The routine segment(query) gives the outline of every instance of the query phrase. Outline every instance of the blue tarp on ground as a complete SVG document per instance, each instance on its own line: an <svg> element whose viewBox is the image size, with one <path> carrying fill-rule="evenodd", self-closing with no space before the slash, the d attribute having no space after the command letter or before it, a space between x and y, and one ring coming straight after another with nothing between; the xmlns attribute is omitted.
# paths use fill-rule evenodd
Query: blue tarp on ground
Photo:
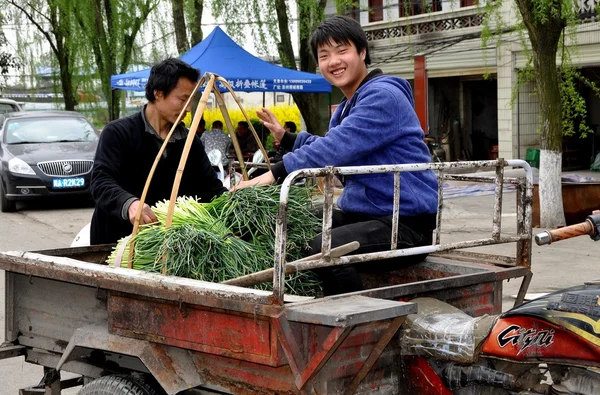
<svg viewBox="0 0 600 395"><path fill-rule="evenodd" d="M179 57L203 73L210 72L227 79L234 90L248 92L271 92L275 91L290 92L331 92L331 84L320 75L293 70L271 64L254 56L235 43L221 28L217 27L200 43ZM150 73L150 69L124 74L111 76L111 88L117 89L143 91Z"/></svg>

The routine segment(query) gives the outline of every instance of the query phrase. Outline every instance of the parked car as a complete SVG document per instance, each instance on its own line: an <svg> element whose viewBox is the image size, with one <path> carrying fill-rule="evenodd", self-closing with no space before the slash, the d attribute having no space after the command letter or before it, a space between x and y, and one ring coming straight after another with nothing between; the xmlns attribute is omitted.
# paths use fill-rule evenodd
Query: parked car
<svg viewBox="0 0 600 395"><path fill-rule="evenodd" d="M0 98L0 114L3 114L13 112L18 112L23 111L23 110L19 103L13 100L9 99L4 99Z"/></svg>
<svg viewBox="0 0 600 395"><path fill-rule="evenodd" d="M79 194L89 194L90 175L99 134L92 124L82 115L75 112L57 111L55 112L17 112L0 114L0 208L2 212L16 211L16 201L46 197Z"/></svg>

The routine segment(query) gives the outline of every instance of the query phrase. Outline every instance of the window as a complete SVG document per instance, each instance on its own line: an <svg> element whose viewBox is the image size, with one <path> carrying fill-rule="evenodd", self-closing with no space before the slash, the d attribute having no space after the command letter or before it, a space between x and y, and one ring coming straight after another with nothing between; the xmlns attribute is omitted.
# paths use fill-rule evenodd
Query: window
<svg viewBox="0 0 600 395"><path fill-rule="evenodd" d="M460 3L460 7L464 7L473 6L478 4L478 0L461 0Z"/></svg>
<svg viewBox="0 0 600 395"><path fill-rule="evenodd" d="M372 22L383 21L383 0L369 0L368 4L369 10L369 22Z"/></svg>
<svg viewBox="0 0 600 395"><path fill-rule="evenodd" d="M434 12L442 11L442 0L399 0L399 13L400 17L406 17L416 15L424 14ZM463 1L465 1L461 0L461 7ZM474 1L476 0L469 0Z"/></svg>
<svg viewBox="0 0 600 395"><path fill-rule="evenodd" d="M285 96L283 95L276 95L276 101L277 103L281 103L285 101Z"/></svg>

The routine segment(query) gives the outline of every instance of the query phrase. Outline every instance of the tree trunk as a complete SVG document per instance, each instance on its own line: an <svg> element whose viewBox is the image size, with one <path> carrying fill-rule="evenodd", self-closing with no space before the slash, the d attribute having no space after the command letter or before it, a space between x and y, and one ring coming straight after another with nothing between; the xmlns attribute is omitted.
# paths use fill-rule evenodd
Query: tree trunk
<svg viewBox="0 0 600 395"><path fill-rule="evenodd" d="M536 87L540 107L540 137L541 141L539 187L540 213L540 227L551 228L565 225L565 219L562 198L561 185L563 121L561 108L560 77L556 60L559 41L566 21L562 15L562 0L550 0L553 4L547 5L547 18L542 18L534 12L541 12L534 7L532 0L516 0L529 36L532 47L534 72Z"/></svg>
<svg viewBox="0 0 600 395"><path fill-rule="evenodd" d="M542 45L538 45L534 54L536 88L540 99L541 141L539 187L540 201L540 227L551 228L565 225L565 220L562 196L561 181L562 159L562 121L561 100L559 88L560 84L556 61L556 49L546 48Z"/></svg>
<svg viewBox="0 0 600 395"><path fill-rule="evenodd" d="M172 7L173 21L176 39L176 44L179 55L183 53L189 49L187 37L186 25L185 21L184 10L184 5L183 0L171 0Z"/></svg>
<svg viewBox="0 0 600 395"><path fill-rule="evenodd" d="M191 43L193 47L203 40L203 33L201 27L204 0L194 0L194 14L191 29L190 27L191 33Z"/></svg>
<svg viewBox="0 0 600 395"><path fill-rule="evenodd" d="M65 106L65 110L70 111L75 111L75 107L78 103L75 97L75 92L72 81L72 74L69 67L69 59L63 54L58 58L60 73L60 78L64 101Z"/></svg>
<svg viewBox="0 0 600 395"><path fill-rule="evenodd" d="M285 0L275 0L275 7L278 19L278 23L280 35L280 41L278 45L278 49L283 66L295 70L297 70L289 28L289 22ZM323 135L325 131L321 126L322 118L318 107L317 94L301 93L293 93L292 95L306 126L307 131L313 134ZM301 35L300 45L301 49L300 54L301 71L313 72L317 69L314 61L310 62L310 51L305 51L308 46L309 35L305 34L304 37ZM299 4L298 12L300 21L314 20L311 15L307 15L308 11ZM308 67L306 69L302 68L304 66Z"/></svg>

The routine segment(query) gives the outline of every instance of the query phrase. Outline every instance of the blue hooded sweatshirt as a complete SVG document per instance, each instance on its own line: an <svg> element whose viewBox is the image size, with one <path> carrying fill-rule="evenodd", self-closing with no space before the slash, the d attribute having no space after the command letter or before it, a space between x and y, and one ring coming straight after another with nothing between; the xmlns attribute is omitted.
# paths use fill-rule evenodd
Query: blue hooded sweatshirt
<svg viewBox="0 0 600 395"><path fill-rule="evenodd" d="M332 116L328 133L322 138L302 131L296 138L292 152L282 157L286 173L305 168L321 168L327 166L352 166L427 163L432 159L424 140L424 133L415 112L411 87L406 80L392 76L380 75L371 79L367 77L348 102L345 98ZM345 177L345 187L337 203L342 211L377 216L390 216L393 212L393 173L356 175ZM412 216L437 213L438 200L437 179L432 170L417 172L402 172L400 178L400 216Z"/></svg>

